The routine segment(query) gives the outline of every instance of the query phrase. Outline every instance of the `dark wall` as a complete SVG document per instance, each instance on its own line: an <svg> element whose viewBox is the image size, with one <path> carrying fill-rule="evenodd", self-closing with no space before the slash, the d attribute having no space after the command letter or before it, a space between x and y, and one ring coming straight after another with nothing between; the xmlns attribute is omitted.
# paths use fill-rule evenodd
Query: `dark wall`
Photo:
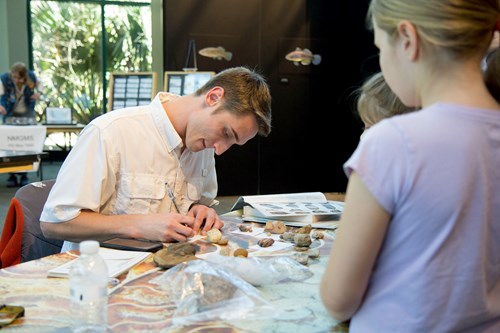
<svg viewBox="0 0 500 333"><path fill-rule="evenodd" d="M235 146L221 156L216 157L219 186L219 195L265 194L309 191L338 192L345 191L347 181L341 166L356 147L361 131L361 124L353 114L355 103L352 93L365 77L378 68L377 52L374 46L372 33L365 28L365 18L368 0L347 2L324 0L164 0L165 70L181 70L185 66L187 46L190 39L195 39L197 51L208 46L222 46L233 53L232 61L210 59L197 54L197 66L199 71L219 71L228 67L246 65L255 68L266 77L270 85L273 98L273 130L268 138L256 137L243 146ZM315 54L320 54L322 58L320 65L297 66L285 59L285 55L297 47L308 48Z"/></svg>

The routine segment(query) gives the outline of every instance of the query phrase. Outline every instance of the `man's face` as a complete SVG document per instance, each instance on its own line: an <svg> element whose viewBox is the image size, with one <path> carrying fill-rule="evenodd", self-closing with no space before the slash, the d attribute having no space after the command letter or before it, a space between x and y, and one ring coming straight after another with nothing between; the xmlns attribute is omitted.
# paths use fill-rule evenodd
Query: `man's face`
<svg viewBox="0 0 500 333"><path fill-rule="evenodd" d="M220 111L216 112L205 110L205 112L194 113L189 119L186 130L185 146L191 151L196 152L208 148L214 148L217 155L221 155L234 144L242 145L255 136L258 132L258 125L254 115L250 114L241 116L237 116L227 111Z"/></svg>
<svg viewBox="0 0 500 333"><path fill-rule="evenodd" d="M20 74L16 72L12 72L14 73L11 73L11 78L13 82L19 85L24 84L26 80L25 78L19 75Z"/></svg>

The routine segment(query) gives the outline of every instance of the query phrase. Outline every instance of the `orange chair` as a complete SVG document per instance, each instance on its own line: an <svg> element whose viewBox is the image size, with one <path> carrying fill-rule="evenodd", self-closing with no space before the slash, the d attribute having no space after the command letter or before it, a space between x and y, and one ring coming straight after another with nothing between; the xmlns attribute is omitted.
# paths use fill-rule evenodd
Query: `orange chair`
<svg viewBox="0 0 500 333"><path fill-rule="evenodd" d="M43 234L40 227L40 217L44 204L55 181L55 179L38 182L34 182L21 187L16 193L10 204L0 240L0 267L3 268L23 262L36 259L60 252L63 242L62 240L57 240L47 239Z"/></svg>

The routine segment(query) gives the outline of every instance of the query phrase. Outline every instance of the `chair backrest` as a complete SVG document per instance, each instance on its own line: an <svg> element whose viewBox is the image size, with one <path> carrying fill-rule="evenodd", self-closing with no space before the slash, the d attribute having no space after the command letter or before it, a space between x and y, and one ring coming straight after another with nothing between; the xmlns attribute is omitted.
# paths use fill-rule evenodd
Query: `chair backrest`
<svg viewBox="0 0 500 333"><path fill-rule="evenodd" d="M21 205L24 218L24 227L22 235L21 262L32 260L60 252L63 244L62 240L47 239L43 234L40 227L40 216L50 191L56 179L54 179L37 182L33 182L22 187L14 194Z"/></svg>

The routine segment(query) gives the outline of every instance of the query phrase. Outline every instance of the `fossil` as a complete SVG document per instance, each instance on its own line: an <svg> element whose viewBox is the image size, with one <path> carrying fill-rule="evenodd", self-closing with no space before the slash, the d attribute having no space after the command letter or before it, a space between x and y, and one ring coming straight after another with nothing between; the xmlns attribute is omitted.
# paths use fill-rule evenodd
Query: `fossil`
<svg viewBox="0 0 500 333"><path fill-rule="evenodd" d="M219 229L214 228L214 229L209 230L206 234L207 238L207 242L208 241L212 243L217 243L221 240L222 236L222 234Z"/></svg>
<svg viewBox="0 0 500 333"><path fill-rule="evenodd" d="M251 225L239 224L238 227L240 231L245 232L252 232L253 230Z"/></svg>
<svg viewBox="0 0 500 333"><path fill-rule="evenodd" d="M283 234L286 230L286 226L284 222L282 221L268 221L265 226L264 229L264 230L269 232L273 234Z"/></svg>
<svg viewBox="0 0 500 333"><path fill-rule="evenodd" d="M312 242L309 234L295 234L294 239L294 243L299 247L308 247L310 246Z"/></svg>
<svg viewBox="0 0 500 333"><path fill-rule="evenodd" d="M168 245L164 248L156 252L153 257L154 262L160 267L165 268L169 268L183 262L197 259L195 255L196 251L196 247L191 243L186 242L184 243L173 243Z"/></svg>
<svg viewBox="0 0 500 333"><path fill-rule="evenodd" d="M248 257L248 252L247 250L242 248L239 248L235 250L233 254L234 257Z"/></svg>
<svg viewBox="0 0 500 333"><path fill-rule="evenodd" d="M274 239L270 238L263 238L258 241L258 245L262 247L270 247L274 243Z"/></svg>

